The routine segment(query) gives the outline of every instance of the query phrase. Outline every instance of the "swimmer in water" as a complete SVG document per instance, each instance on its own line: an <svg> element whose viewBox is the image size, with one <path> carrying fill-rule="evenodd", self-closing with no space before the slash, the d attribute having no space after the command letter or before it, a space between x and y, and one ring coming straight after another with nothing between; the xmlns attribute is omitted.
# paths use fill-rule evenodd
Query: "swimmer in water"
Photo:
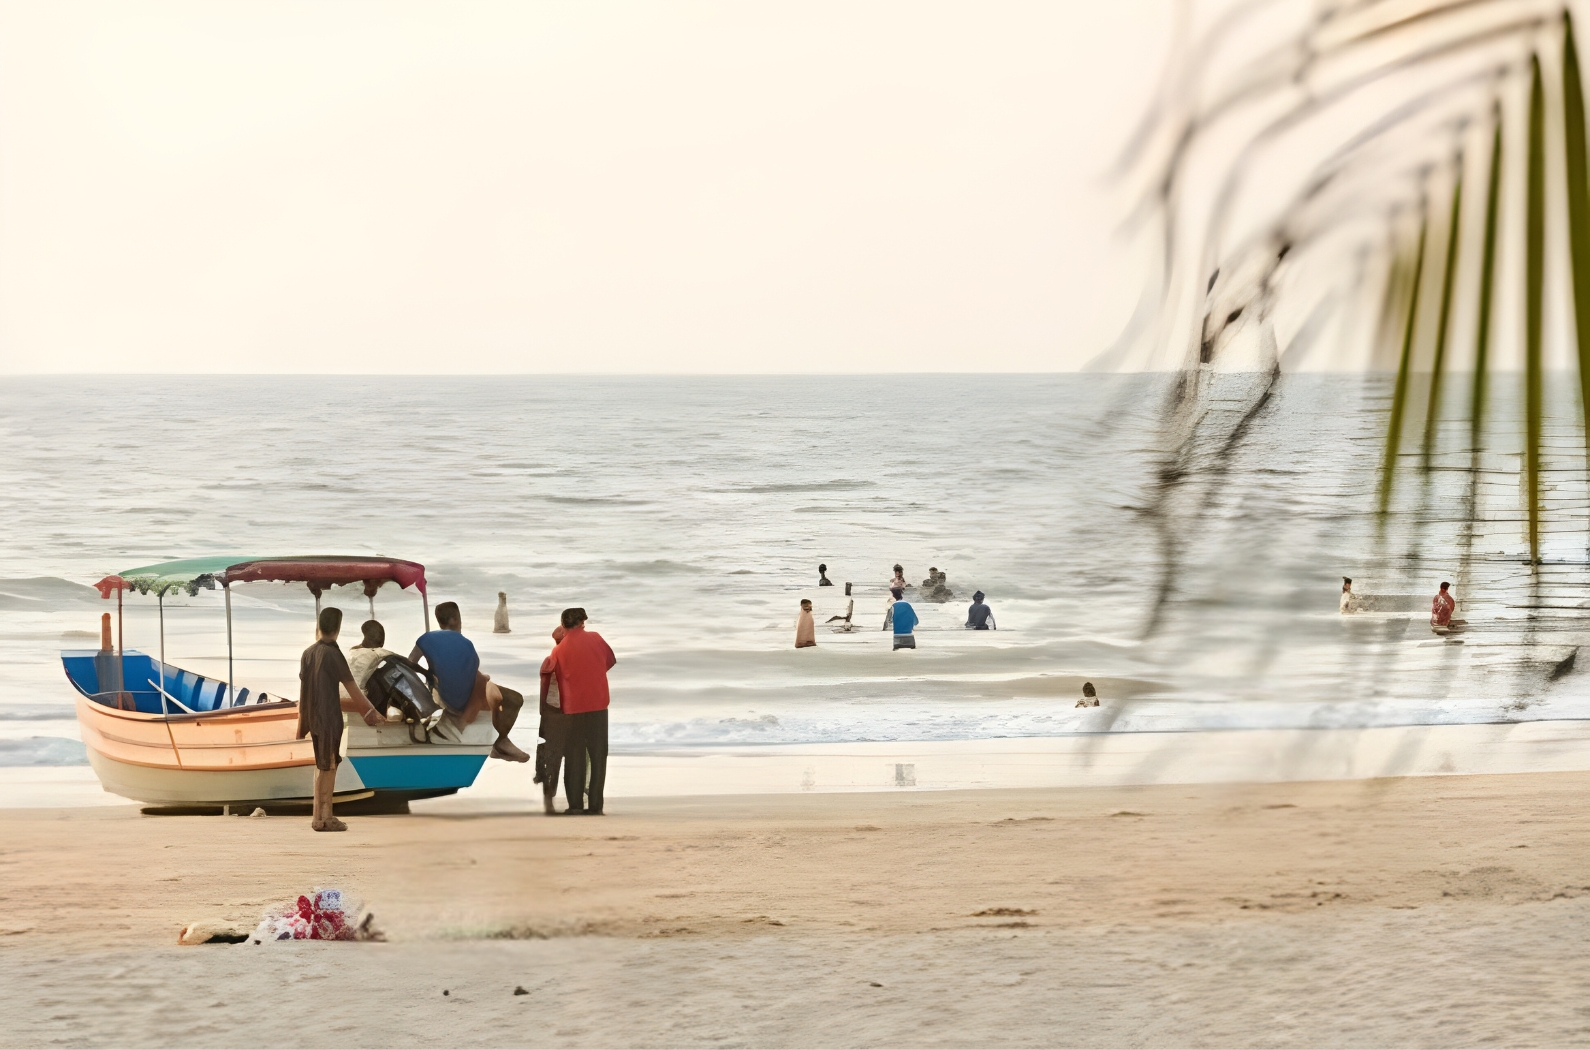
<svg viewBox="0 0 1590 1050"><path fill-rule="evenodd" d="M897 588L903 591L908 585L905 580L903 574L903 567L899 564L895 564L893 567L894 576L886 586L892 589Z"/></svg>
<svg viewBox="0 0 1590 1050"><path fill-rule="evenodd" d="M1443 581L1439 586L1439 592L1432 601L1431 625L1433 630L1442 631L1450 629L1452 622L1452 617L1456 604L1455 599L1449 592L1450 582Z"/></svg>
<svg viewBox="0 0 1590 1050"><path fill-rule="evenodd" d="M979 590L973 594L973 603L969 609L966 627L975 630L984 630L997 629L997 625L994 619L991 608L984 602L985 594Z"/></svg>
<svg viewBox="0 0 1590 1050"><path fill-rule="evenodd" d="M833 586L833 582L826 577L826 564L819 564L819 578L818 586Z"/></svg>
<svg viewBox="0 0 1590 1050"><path fill-rule="evenodd" d="M913 629L919 623L919 619L913 607L902 599L895 602L891 609L893 633L893 650L905 648L914 650L916 646Z"/></svg>
<svg viewBox="0 0 1590 1050"><path fill-rule="evenodd" d="M798 618L795 645L796 649L816 646L812 603L810 599L802 599L800 605L800 612Z"/></svg>
<svg viewBox="0 0 1590 1050"><path fill-rule="evenodd" d="M854 600L851 596L851 584L847 582L845 586L845 593L848 599L847 606L847 612L843 615L835 615L830 617L826 622L831 624L837 622L841 622L847 626L851 624L854 608Z"/></svg>

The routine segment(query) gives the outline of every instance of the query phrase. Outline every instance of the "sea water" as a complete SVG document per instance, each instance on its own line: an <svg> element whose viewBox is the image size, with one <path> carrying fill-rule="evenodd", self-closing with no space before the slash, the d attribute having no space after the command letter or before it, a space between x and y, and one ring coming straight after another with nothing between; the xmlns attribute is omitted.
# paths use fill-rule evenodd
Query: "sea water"
<svg viewBox="0 0 1590 1050"><path fill-rule="evenodd" d="M945 375L870 377L109 377L0 379L0 765L82 762L60 648L97 648L100 613L116 609L88 586L105 574L158 561L207 555L381 554L425 563L431 604L455 600L493 678L531 693L561 608L581 605L614 649L612 739L616 751L878 741L945 741L1216 728L1342 727L1585 717L1590 704L1572 660L1585 626L1574 600L1547 626L1512 608L1524 570L1517 523L1497 522L1459 565L1460 523L1447 502L1388 533L1374 495L1387 412L1383 378L1290 376L1215 459L1193 460L1188 483L1166 475L1181 432L1167 422L1168 376ZM234 591L234 673L238 686L295 697L298 652L312 640L314 599L303 585L253 584ZM164 641L168 661L224 679L228 656L221 593L167 598ZM955 598L940 605L907 593L922 617L915 651L894 651L883 624L887 582L897 562L913 584L941 569ZM389 584L373 601L392 648L406 653L424 623L419 596ZM1432 636L1427 603L1438 579L1460 571L1470 637ZM159 652L157 601L131 594L123 611L126 647ZM352 587L325 597L346 612L343 645L355 644L371 603ZM1344 618L1336 609L1343 574L1390 610ZM1558 559L1553 593L1571 594L1587 582L1583 553ZM793 649L800 599L815 603L819 646ZM985 591L999 629L963 629L973 590ZM1199 410L1252 407L1252 387L1238 381ZM513 633L490 633L498 592L507 593ZM1100 709L1074 707L1085 679L1105 698ZM850 631L827 624L855 602ZM515 735L533 747L533 714ZM818 587L819 563L835 586Z"/></svg>

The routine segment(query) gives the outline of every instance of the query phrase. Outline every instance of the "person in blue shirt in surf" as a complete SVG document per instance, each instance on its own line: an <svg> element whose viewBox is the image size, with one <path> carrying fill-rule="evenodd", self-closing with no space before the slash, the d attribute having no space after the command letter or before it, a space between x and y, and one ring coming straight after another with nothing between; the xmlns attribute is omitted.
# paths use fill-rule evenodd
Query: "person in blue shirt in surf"
<svg viewBox="0 0 1590 1050"><path fill-rule="evenodd" d="M460 725L469 725L484 710L490 710L498 738L492 748L491 757L518 762L527 762L530 756L510 741L509 734L523 705L523 696L518 691L499 686L480 670L480 659L473 643L461 634L461 616L456 602L446 602L436 607L437 621L441 629L428 632L419 637L409 659L416 664L423 658L436 679L438 693L450 716Z"/></svg>
<svg viewBox="0 0 1590 1050"><path fill-rule="evenodd" d="M913 630L920 620L911 605L903 599L903 589L893 588L891 592L896 599L891 610L894 636L893 649L898 650L903 648L916 649Z"/></svg>

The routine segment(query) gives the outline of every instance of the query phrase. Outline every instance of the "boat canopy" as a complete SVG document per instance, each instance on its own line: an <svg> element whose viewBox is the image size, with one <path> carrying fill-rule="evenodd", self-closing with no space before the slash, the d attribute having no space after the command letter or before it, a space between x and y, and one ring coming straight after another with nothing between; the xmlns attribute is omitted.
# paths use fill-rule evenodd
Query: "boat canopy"
<svg viewBox="0 0 1590 1050"><path fill-rule="evenodd" d="M323 590L335 585L363 584L365 596L373 597L380 585L394 581L402 588L415 587L422 595L427 592L424 566L415 562L379 557L353 556L313 556L244 558L223 556L180 560L128 569L102 582L101 591L107 596L119 583L147 595L151 590L159 596L181 589L194 596L200 588L211 589L218 583L227 588L232 583L269 581L306 583L317 598Z"/></svg>

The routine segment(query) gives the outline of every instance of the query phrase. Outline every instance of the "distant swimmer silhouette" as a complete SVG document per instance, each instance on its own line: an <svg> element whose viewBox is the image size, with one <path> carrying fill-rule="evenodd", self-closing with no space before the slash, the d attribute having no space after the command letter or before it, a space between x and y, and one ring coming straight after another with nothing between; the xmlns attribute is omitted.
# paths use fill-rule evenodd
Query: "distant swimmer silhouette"
<svg viewBox="0 0 1590 1050"><path fill-rule="evenodd" d="M1452 617L1456 607L1456 601L1449 591L1450 583L1443 581L1439 586L1438 594L1432 599L1432 608L1431 623L1432 629L1439 633L1444 633L1450 630L1454 625Z"/></svg>
<svg viewBox="0 0 1590 1050"><path fill-rule="evenodd" d="M506 592L499 592L499 601L494 616L493 633L511 633L509 622L509 616Z"/></svg>
<svg viewBox="0 0 1590 1050"><path fill-rule="evenodd" d="M1343 582L1339 604L1339 613L1346 614L1357 611L1358 600L1352 591L1352 578L1342 577Z"/></svg>
<svg viewBox="0 0 1590 1050"><path fill-rule="evenodd" d="M975 630L984 630L997 629L997 625L994 619L991 608L984 602L985 594L979 590L973 594L973 603L969 608L966 627Z"/></svg>
<svg viewBox="0 0 1590 1050"><path fill-rule="evenodd" d="M796 649L816 646L812 604L811 599L802 599L800 603L800 611L797 622L795 645Z"/></svg>
<svg viewBox="0 0 1590 1050"><path fill-rule="evenodd" d="M930 575L923 583L918 595L923 600L941 603L954 599L953 592L947 587L947 575L934 568L930 568Z"/></svg>
<svg viewBox="0 0 1590 1050"><path fill-rule="evenodd" d="M1098 697L1097 697L1095 688L1091 682L1085 682L1083 685L1083 697L1076 702L1075 707L1079 708L1088 707L1097 707L1101 705Z"/></svg>
<svg viewBox="0 0 1590 1050"><path fill-rule="evenodd" d="M838 622L842 625L834 630L847 632L853 630L852 620L854 609L854 601L852 597L847 603L847 611L843 616L837 615L831 617L825 622L831 624ZM845 588L847 597L851 594L851 584L847 582Z"/></svg>
<svg viewBox="0 0 1590 1050"><path fill-rule="evenodd" d="M819 564L819 579L818 586L833 586L833 582L826 577L826 564Z"/></svg>

